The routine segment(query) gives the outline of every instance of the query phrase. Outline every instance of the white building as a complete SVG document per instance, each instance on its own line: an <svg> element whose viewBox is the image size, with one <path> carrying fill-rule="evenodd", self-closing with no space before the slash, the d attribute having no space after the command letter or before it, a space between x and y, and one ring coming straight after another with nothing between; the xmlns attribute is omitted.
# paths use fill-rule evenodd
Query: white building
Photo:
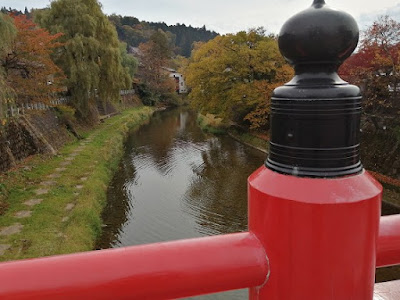
<svg viewBox="0 0 400 300"><path fill-rule="evenodd" d="M164 68L165 70L169 72L169 76L170 78L174 78L176 83L176 87L175 89L178 94L184 94L188 92L187 89L187 87L185 83L183 75L177 72L176 71L176 70L169 68Z"/></svg>

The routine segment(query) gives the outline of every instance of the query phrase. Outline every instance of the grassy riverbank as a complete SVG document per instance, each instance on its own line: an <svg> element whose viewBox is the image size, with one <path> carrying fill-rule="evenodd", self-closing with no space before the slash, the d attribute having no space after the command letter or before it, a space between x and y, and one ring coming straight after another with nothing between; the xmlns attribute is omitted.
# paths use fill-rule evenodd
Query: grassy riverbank
<svg viewBox="0 0 400 300"><path fill-rule="evenodd" d="M226 128L222 123L222 119L217 117L213 114L209 114L203 115L199 113L197 117L197 122L200 128L205 132L215 134L222 134L226 133Z"/></svg>
<svg viewBox="0 0 400 300"><path fill-rule="evenodd" d="M11 260L90 250L93 249L95 241L101 231L101 220L100 215L106 200L106 188L116 169L123 152L123 142L129 130L137 128L147 120L152 113L152 108L142 107L125 111L121 114L107 120L94 129L84 135L84 139L65 146L59 151L59 155L53 157L43 156L36 156L27 161L20 167L0 176L0 201L3 211L0 217L0 261Z"/></svg>
<svg viewBox="0 0 400 300"><path fill-rule="evenodd" d="M250 132L241 131L233 128L227 131L228 135L235 139L236 140L246 145L254 148L265 153L268 153L268 140L260 137Z"/></svg>
<svg viewBox="0 0 400 300"><path fill-rule="evenodd" d="M212 114L203 115L199 113L197 117L197 122L200 128L205 132L215 134L227 134L231 137L240 142L246 145L254 148L266 153L268 152L268 141L267 137L261 137L257 135L237 127L228 126L222 122L222 118L219 118Z"/></svg>

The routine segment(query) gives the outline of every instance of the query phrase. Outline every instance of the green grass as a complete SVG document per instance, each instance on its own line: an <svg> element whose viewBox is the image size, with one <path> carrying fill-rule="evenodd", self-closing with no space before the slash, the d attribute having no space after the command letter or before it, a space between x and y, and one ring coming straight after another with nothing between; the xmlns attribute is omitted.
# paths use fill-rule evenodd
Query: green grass
<svg viewBox="0 0 400 300"><path fill-rule="evenodd" d="M246 145L260 150L264 152L268 152L268 141L267 141L249 133L250 132L241 131L231 128L228 132L230 136Z"/></svg>
<svg viewBox="0 0 400 300"><path fill-rule="evenodd" d="M60 173L61 177L54 179L48 178L60 165L85 139L66 145L59 151L59 155L53 157L45 156L36 156L29 160L21 167L0 176L0 201L6 209L0 217L0 229L20 222L24 226L21 232L10 236L0 236L0 244L12 245L0 259L0 261L12 260L92 250L95 242L101 232L101 212L106 202L106 190L123 153L123 143L128 132L146 121L152 113L152 109L145 107L126 110L121 114L109 119L90 132L83 134L86 138L92 137L92 139L75 158L70 165L65 166L66 170ZM50 186L47 194L36 196L35 191L40 188L41 181L56 181L55 185ZM32 217L20 219L15 217L15 213L24 210L33 210ZM28 199L43 199L42 203L30 208L23 203ZM72 210L66 211L66 206L71 203L76 204ZM82 189L77 190L76 185L83 185ZM86 177L87 181L81 181L82 177ZM63 222L65 216L69 219Z"/></svg>

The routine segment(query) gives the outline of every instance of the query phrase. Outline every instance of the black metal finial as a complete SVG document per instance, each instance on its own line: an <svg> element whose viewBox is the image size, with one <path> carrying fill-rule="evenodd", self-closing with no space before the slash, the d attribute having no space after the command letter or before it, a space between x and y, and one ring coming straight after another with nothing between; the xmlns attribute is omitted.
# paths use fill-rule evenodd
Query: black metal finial
<svg viewBox="0 0 400 300"><path fill-rule="evenodd" d="M290 82L276 89L273 94L271 108L271 131L270 152L266 163L267 167L281 173L299 176L324 177L334 177L358 173L363 169L359 157L359 129L361 109L361 97L359 88L343 81L337 74L337 70L340 65L354 50L358 42L359 31L356 22L349 14L331 9L322 1L315 0L312 6L289 19L282 27L279 37L279 46L281 52L288 62L294 66L296 74Z"/></svg>

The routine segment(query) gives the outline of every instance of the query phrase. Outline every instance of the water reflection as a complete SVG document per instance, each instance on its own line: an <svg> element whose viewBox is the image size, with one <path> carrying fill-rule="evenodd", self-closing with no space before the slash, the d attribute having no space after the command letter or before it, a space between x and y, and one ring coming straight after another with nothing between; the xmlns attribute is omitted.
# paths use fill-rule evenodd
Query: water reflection
<svg viewBox="0 0 400 300"><path fill-rule="evenodd" d="M103 214L103 221L106 226L101 240L98 244L98 248L118 247L232 232L242 231L247 229L247 207L246 178L264 162L265 154L246 147L227 137L217 137L203 133L196 123L196 114L186 110L172 110L156 114L149 123L130 136L126 144L126 153L117 173L108 191L108 204ZM211 299L247 299L247 290L209 296Z"/></svg>
<svg viewBox="0 0 400 300"><path fill-rule="evenodd" d="M108 192L108 204L103 215L105 225L103 238L97 247L104 248L132 245L247 230L247 210L246 177L264 162L265 155L255 150L247 148L228 137L217 137L204 134L197 125L195 113L185 110L173 110L156 114L150 123L131 135L126 144L126 154Z"/></svg>
<svg viewBox="0 0 400 300"><path fill-rule="evenodd" d="M108 190L108 202L103 214L104 229L102 237L98 244L97 248L106 248L133 245L241 231L247 230L247 197L246 178L264 162L265 154L244 146L228 137L222 136L218 137L204 134L197 125L195 113L182 109L156 113L149 123L130 135L126 143L125 155ZM201 298L216 299L247 299L247 292L243 290ZM391 209L394 213L396 208L385 206L384 211Z"/></svg>
<svg viewBox="0 0 400 300"><path fill-rule="evenodd" d="M254 164L248 162L248 158L250 154L246 152L251 150L225 137L208 139L207 151L202 151L202 159L203 163L195 168L194 171L197 175L192 182L190 188L187 193L185 203L188 207L184 211L192 215L198 224L197 230L206 234L216 234L243 231L247 229L247 194L246 179L254 170ZM259 162L263 162L263 155L259 153Z"/></svg>
<svg viewBox="0 0 400 300"><path fill-rule="evenodd" d="M121 234L122 225L129 221L128 218L130 211L132 207L132 203L127 195L129 192L129 188L127 188L131 182L135 182L135 169L134 165L130 163L130 159L125 156L122 160L116 173L113 180L115 182L123 182L125 183L121 186L110 185L107 192L107 203L103 215L104 226L107 226L107 230L103 230L102 234L101 243L96 248L100 248L104 247L108 248L120 243L119 238L120 232ZM125 180L129 178L129 181Z"/></svg>

